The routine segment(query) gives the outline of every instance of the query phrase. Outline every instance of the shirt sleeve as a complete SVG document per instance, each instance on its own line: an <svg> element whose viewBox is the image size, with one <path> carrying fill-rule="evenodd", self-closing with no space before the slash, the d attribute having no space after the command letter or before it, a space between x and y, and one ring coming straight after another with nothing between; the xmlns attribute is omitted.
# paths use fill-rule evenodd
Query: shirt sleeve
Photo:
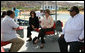
<svg viewBox="0 0 85 53"><path fill-rule="evenodd" d="M80 34L79 39L84 39L84 30L83 28L81 35Z"/></svg>
<svg viewBox="0 0 85 53"><path fill-rule="evenodd" d="M79 39L84 39L84 16L81 16L83 17L79 17L81 18L81 22L82 26L80 27L82 27L82 31L79 37Z"/></svg>
<svg viewBox="0 0 85 53"><path fill-rule="evenodd" d="M19 26L14 20L10 20L10 21L9 25L13 28L18 28Z"/></svg>
<svg viewBox="0 0 85 53"><path fill-rule="evenodd" d="M20 12L20 10L18 9L15 10L18 12Z"/></svg>
<svg viewBox="0 0 85 53"><path fill-rule="evenodd" d="M31 28L31 18L29 16L29 25Z"/></svg>

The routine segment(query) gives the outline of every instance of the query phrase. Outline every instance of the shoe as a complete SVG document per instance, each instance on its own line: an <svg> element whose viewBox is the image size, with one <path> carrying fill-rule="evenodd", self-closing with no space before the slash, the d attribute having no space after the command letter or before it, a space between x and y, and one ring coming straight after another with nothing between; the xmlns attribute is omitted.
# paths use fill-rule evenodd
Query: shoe
<svg viewBox="0 0 85 53"><path fill-rule="evenodd" d="M37 38L34 42L34 44L38 43L38 39Z"/></svg>
<svg viewBox="0 0 85 53"><path fill-rule="evenodd" d="M26 41L31 41L33 39L31 38L30 38Z"/></svg>
<svg viewBox="0 0 85 53"><path fill-rule="evenodd" d="M44 48L44 44L41 44L40 47L40 49Z"/></svg>

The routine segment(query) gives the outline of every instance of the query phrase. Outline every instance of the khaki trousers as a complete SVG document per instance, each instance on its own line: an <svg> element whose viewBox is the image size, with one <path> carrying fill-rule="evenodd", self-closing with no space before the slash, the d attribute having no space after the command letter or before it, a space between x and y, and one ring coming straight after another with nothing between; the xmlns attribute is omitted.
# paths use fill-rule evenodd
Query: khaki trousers
<svg viewBox="0 0 85 53"><path fill-rule="evenodd" d="M23 46L24 42L22 39L23 38L18 37L16 38L15 38L11 40L8 41L12 43L12 45L10 49L9 52L18 52L19 49Z"/></svg>

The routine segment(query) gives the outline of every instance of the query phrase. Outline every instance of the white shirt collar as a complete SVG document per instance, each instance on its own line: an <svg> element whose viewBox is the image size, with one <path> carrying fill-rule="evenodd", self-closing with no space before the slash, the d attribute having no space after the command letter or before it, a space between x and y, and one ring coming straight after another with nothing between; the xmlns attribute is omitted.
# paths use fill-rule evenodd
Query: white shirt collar
<svg viewBox="0 0 85 53"><path fill-rule="evenodd" d="M79 14L80 13L77 14L73 17L71 18L76 18Z"/></svg>
<svg viewBox="0 0 85 53"><path fill-rule="evenodd" d="M9 17L11 16L6 16L7 18L12 19L14 18Z"/></svg>

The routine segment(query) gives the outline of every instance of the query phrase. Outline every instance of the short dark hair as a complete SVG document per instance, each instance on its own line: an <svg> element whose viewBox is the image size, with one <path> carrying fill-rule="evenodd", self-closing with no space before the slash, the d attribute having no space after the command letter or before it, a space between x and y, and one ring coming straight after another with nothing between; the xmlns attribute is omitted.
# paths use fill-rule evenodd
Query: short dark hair
<svg viewBox="0 0 85 53"><path fill-rule="evenodd" d="M36 16L36 15L35 11L31 11L30 14L31 18L32 16L32 12L34 15L35 18Z"/></svg>
<svg viewBox="0 0 85 53"><path fill-rule="evenodd" d="M8 14L6 13L8 12L4 11L2 13L2 17L1 15L2 18Z"/></svg>
<svg viewBox="0 0 85 53"><path fill-rule="evenodd" d="M8 10L7 13L8 17L9 16L14 13L12 10Z"/></svg>
<svg viewBox="0 0 85 53"><path fill-rule="evenodd" d="M14 6L13 10L15 11L16 9Z"/></svg>

